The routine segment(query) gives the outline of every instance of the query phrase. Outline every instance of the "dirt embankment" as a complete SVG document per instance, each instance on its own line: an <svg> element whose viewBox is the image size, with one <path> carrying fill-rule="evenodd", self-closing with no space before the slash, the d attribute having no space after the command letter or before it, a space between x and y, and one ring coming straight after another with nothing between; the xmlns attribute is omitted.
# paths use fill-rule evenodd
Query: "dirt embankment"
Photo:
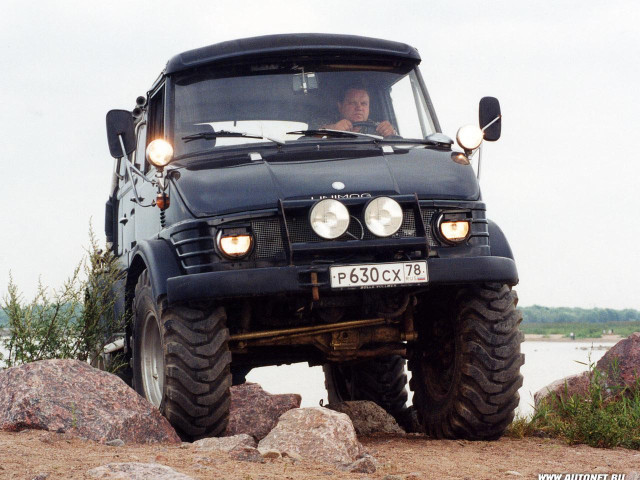
<svg viewBox="0 0 640 480"><path fill-rule="evenodd" d="M19 433L0 432L0 479L32 479L38 475L47 475L47 480L89 478L86 471L111 462L156 462L170 467L195 479L236 479L240 480L277 479L318 479L329 478L405 480L430 479L472 479L529 478L537 480L540 473L605 473L626 473L626 480L635 478L631 473L640 471L640 452L622 449L605 450L583 446L568 446L557 440L530 438L520 440L505 438L495 442L476 442L427 439L421 436L396 437L384 436L360 438L363 445L378 461L377 471L372 474L345 473L332 466L305 460L293 464L280 459L267 461L263 464L233 461L223 452L200 452L188 445L126 445L122 447L111 447L63 435L39 431L28 431Z"/></svg>

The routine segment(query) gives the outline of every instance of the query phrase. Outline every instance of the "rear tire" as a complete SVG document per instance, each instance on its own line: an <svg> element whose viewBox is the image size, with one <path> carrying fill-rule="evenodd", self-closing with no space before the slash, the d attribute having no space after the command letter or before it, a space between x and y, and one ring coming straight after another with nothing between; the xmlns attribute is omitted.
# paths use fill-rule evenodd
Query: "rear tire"
<svg viewBox="0 0 640 480"><path fill-rule="evenodd" d="M229 331L226 327L226 314L222 307L213 308L179 307L160 308L154 300L148 273L146 269L141 275L136 286L134 302L133 351L133 377L135 390L157 407L185 441L224 434L229 416L231 376L230 370L231 354L228 348Z"/></svg>
<svg viewBox="0 0 640 480"><path fill-rule="evenodd" d="M323 366L325 377L325 384L328 394L329 403L335 403L352 400L369 400L379 405L394 417L403 427L406 423L407 410L405 406L407 399L405 364L404 358L396 355L372 359L353 365L327 364Z"/></svg>
<svg viewBox="0 0 640 480"><path fill-rule="evenodd" d="M510 424L519 401L518 389L522 386L521 366L524 362L524 355L519 352L523 334L517 329L523 317L516 308L517 296L507 285L496 284L465 288L456 296L452 306L446 306L437 314L418 320L415 324L420 325L419 340L410 353L409 368L413 374L409 386L414 392L414 404L419 420L427 434L437 438L462 438L474 440L489 440L499 438Z"/></svg>

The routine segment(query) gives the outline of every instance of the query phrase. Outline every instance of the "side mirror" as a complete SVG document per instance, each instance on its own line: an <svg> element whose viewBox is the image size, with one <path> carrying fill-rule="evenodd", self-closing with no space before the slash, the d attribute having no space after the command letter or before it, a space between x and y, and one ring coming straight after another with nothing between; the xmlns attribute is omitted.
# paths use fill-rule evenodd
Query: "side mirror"
<svg viewBox="0 0 640 480"><path fill-rule="evenodd" d="M106 122L108 142L111 156L115 158L119 158L127 156L136 149L136 143L132 112L125 110L110 110L106 116ZM121 151L123 143L125 152ZM120 136L122 136L122 143L120 141Z"/></svg>
<svg viewBox="0 0 640 480"><path fill-rule="evenodd" d="M493 97L484 97L480 100L479 107L479 123L480 127L484 132L484 140L489 141L497 141L501 135L501 111L498 99Z"/></svg>

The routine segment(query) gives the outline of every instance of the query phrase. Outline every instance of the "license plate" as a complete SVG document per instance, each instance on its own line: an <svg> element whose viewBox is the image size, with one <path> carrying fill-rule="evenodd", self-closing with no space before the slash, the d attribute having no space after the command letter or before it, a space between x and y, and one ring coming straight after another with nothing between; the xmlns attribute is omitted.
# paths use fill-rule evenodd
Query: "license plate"
<svg viewBox="0 0 640 480"><path fill-rule="evenodd" d="M352 265L330 267L331 287L334 288L380 286L410 284L428 282L427 261L421 261L419 262L408 262Z"/></svg>

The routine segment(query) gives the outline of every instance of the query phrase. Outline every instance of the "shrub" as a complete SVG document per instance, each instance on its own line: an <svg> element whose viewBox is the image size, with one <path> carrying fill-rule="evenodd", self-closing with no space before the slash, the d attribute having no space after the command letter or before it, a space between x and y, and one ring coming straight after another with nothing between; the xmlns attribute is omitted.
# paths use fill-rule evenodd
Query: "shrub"
<svg viewBox="0 0 640 480"><path fill-rule="evenodd" d="M9 367L39 360L55 358L69 358L92 362L110 339L112 332L123 331L124 317L115 319L113 289L122 274L111 251L100 249L94 231L90 226L88 252L59 290L50 290L39 282L34 299L26 304L10 273L8 289L1 306L7 318L8 337L0 341L7 352L6 358L0 357L0 362Z"/></svg>
<svg viewBox="0 0 640 480"><path fill-rule="evenodd" d="M570 444L585 444L595 447L609 448L620 447L640 449L640 379L632 386L616 386L616 364L612 366L613 373L608 376L590 364L591 380L588 392L584 395L552 395L541 401L531 419L518 419L509 431L510 436L538 435L562 438Z"/></svg>

